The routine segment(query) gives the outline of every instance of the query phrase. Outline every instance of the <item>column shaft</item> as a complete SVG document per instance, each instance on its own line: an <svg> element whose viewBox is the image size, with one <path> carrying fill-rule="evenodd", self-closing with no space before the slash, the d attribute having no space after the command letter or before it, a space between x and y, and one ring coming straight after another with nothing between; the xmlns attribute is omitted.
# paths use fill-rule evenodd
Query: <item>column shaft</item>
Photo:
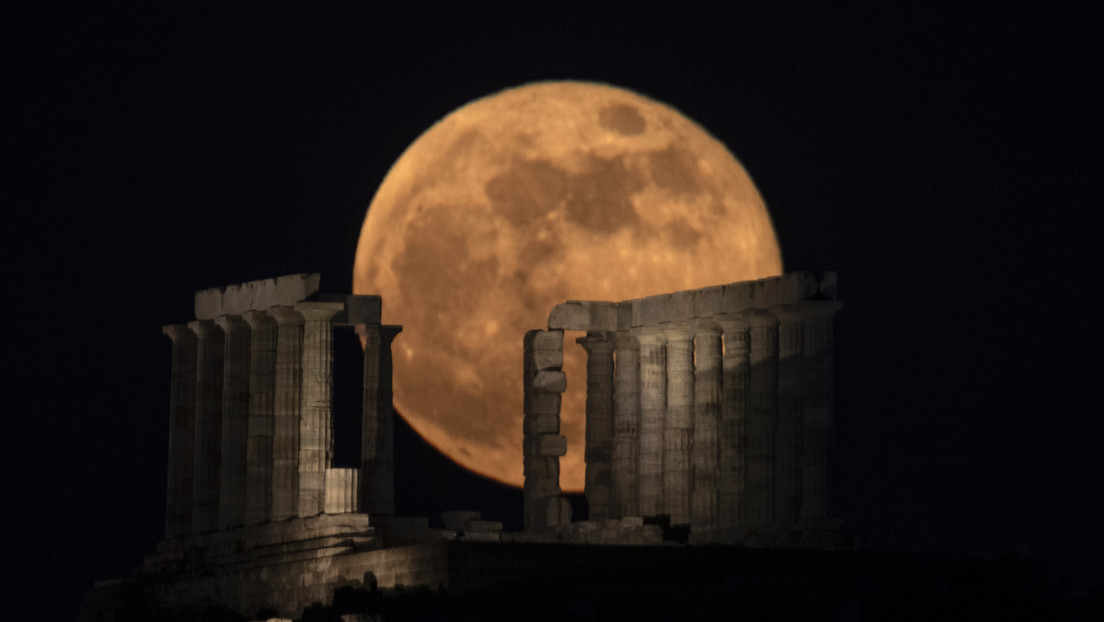
<svg viewBox="0 0 1104 622"><path fill-rule="evenodd" d="M640 420L638 442L638 510L642 516L653 516L664 512L666 507L663 498L664 484L663 479L664 419L667 395L667 368L664 335L660 329L642 328L636 335L639 346L640 380Z"/></svg>
<svg viewBox="0 0 1104 622"><path fill-rule="evenodd" d="M304 319L302 357L301 410L299 424L298 477L298 500L297 513L299 517L313 516L325 512L325 476L332 459L332 445L333 341L332 320L334 315L343 309L344 303L304 302L296 304L294 308Z"/></svg>
<svg viewBox="0 0 1104 622"><path fill-rule="evenodd" d="M224 332L224 372L223 376L219 519L219 528L223 529L244 524L247 466L247 449L250 395L251 333L249 325L239 316L220 316L214 321Z"/></svg>
<svg viewBox="0 0 1104 622"><path fill-rule="evenodd" d="M357 330L365 344L361 461L361 472L359 478L358 504L362 512L385 515L394 514L394 415L392 385L392 342L401 330L402 326L358 325Z"/></svg>
<svg viewBox="0 0 1104 622"><path fill-rule="evenodd" d="M244 316L251 327L250 393L246 467L247 474L246 491L245 524L255 524L269 521L272 517L274 408L277 347L277 324L265 311L247 311Z"/></svg>
<svg viewBox="0 0 1104 622"><path fill-rule="evenodd" d="M166 514L166 538L174 538L188 535L192 529L193 484L196 402L196 363L197 347L195 334L184 325L166 325L162 332L172 340L172 369L170 389L170 419L168 472Z"/></svg>
<svg viewBox="0 0 1104 622"><path fill-rule="evenodd" d="M719 425L718 480L718 523L721 528L730 530L746 523L746 493L745 488L747 464L746 443L748 412L748 389L750 373L748 326L738 315L723 315L717 318L723 330L724 348L721 420Z"/></svg>
<svg viewBox="0 0 1104 622"><path fill-rule="evenodd" d="M221 449L221 431L224 339L222 330L210 320L199 320L187 324L197 337L196 409L195 456L193 482L193 509L192 532L198 534L218 529Z"/></svg>
<svg viewBox="0 0 1104 622"><path fill-rule="evenodd" d="M667 400L663 434L663 466L665 513L670 516L671 524L688 524L690 519L690 503L692 488L691 449L693 430L694 398L694 352L693 331L688 325L666 325Z"/></svg>
<svg viewBox="0 0 1104 622"><path fill-rule="evenodd" d="M801 492L801 428L803 391L802 382L801 342L802 336L801 316L788 304L771 309L779 320L778 331L778 409L774 440L774 521L794 521L800 514Z"/></svg>
<svg viewBox="0 0 1104 622"><path fill-rule="evenodd" d="M639 429L639 389L640 373L638 349L635 338L626 331L615 333L615 381L614 412L614 436L612 450L613 517L632 516L640 515L637 499L638 491L637 462L637 444Z"/></svg>
<svg viewBox="0 0 1104 622"><path fill-rule="evenodd" d="M611 466L613 435L613 344L605 332L591 332L576 340L587 350L586 408L584 457L586 466L585 477L585 495L587 500L590 520L599 520L611 517L611 489L612 481Z"/></svg>
<svg viewBox="0 0 1104 622"><path fill-rule="evenodd" d="M803 305L803 359L804 363L803 382L805 393L802 414L803 427L802 484L801 514L803 518L828 518L830 509L829 498L829 466L834 394L833 365L833 318L842 306L838 301L805 301Z"/></svg>
<svg viewBox="0 0 1104 622"><path fill-rule="evenodd" d="M693 488L691 502L691 535L700 541L712 541L712 532L719 524L717 517L718 485L719 427L722 378L722 348L720 327L714 322L702 320L694 325L694 411L693 415L692 458Z"/></svg>
<svg viewBox="0 0 1104 622"><path fill-rule="evenodd" d="M745 315L749 328L749 351L750 371L748 401L747 441L746 445L747 463L745 486L747 525L759 525L771 522L773 515L774 453L773 440L777 411L777 320L769 313L759 310L751 310Z"/></svg>
<svg viewBox="0 0 1104 622"><path fill-rule="evenodd" d="M290 307L277 306L269 308L269 313L277 322L277 347L273 418L272 520L282 520L298 516L298 505L299 422L301 411L303 317Z"/></svg>
<svg viewBox="0 0 1104 622"><path fill-rule="evenodd" d="M523 496L523 521L526 530L539 530L570 523L571 517L570 505L562 495L559 483L559 458L566 454L566 438L560 435L560 419L561 393L566 389L566 378L563 372L563 331L530 330L524 337L523 360L523 470L524 479Z"/></svg>

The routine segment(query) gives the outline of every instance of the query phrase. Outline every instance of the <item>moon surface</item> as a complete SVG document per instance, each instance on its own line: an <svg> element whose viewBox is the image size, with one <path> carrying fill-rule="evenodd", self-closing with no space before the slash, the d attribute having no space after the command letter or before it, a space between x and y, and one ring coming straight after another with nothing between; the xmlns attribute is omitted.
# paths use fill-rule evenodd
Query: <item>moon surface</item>
<svg viewBox="0 0 1104 622"><path fill-rule="evenodd" d="M723 145L671 107L621 88L582 82L542 82L511 89L469 103L440 120L409 146L389 171L371 203L361 231L354 267L354 293L382 295L384 321L405 326L393 344L395 408L425 440L466 468L509 485L522 486L522 340L526 330L545 328L551 307L568 299L619 300L781 274L781 254L766 207L748 174ZM565 333L565 365L569 385L562 406L561 433L568 438L568 453L561 461L561 486L568 491L582 491L584 481L585 351L573 340L581 334Z"/></svg>

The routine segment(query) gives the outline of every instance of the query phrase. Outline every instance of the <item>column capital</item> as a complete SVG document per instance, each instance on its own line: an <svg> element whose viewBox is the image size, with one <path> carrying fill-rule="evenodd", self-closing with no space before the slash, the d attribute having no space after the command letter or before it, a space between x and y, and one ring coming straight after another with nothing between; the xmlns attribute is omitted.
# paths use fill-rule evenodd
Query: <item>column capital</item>
<svg viewBox="0 0 1104 622"><path fill-rule="evenodd" d="M379 327L381 338L384 342L389 343L394 340L397 335L401 333L403 329L403 325L381 325Z"/></svg>
<svg viewBox="0 0 1104 622"><path fill-rule="evenodd" d="M749 327L758 328L771 328L777 326L779 321L777 317L769 311L765 309L748 309L741 312L740 314L748 325Z"/></svg>
<svg viewBox="0 0 1104 622"><path fill-rule="evenodd" d="M614 344L608 332L603 331L588 331L585 336L578 337L575 341L586 349L588 353L595 352L612 351Z"/></svg>
<svg viewBox="0 0 1104 622"><path fill-rule="evenodd" d="M619 349L629 348L637 345L637 338L628 330L611 332L610 334L616 349L621 350Z"/></svg>
<svg viewBox="0 0 1104 622"><path fill-rule="evenodd" d="M305 320L302 315L290 306L273 306L268 309L268 313L273 317L279 326L302 326Z"/></svg>
<svg viewBox="0 0 1104 622"><path fill-rule="evenodd" d="M723 331L718 321L713 319L697 319L692 321L692 326L695 336L710 337L720 336Z"/></svg>
<svg viewBox="0 0 1104 622"><path fill-rule="evenodd" d="M187 324L171 324L162 326L162 334L170 338L175 343L186 341L194 340L196 335Z"/></svg>
<svg viewBox="0 0 1104 622"><path fill-rule="evenodd" d="M264 310L251 310L243 312L242 316L252 329L257 330L255 329L273 328L277 326L275 319Z"/></svg>
<svg viewBox="0 0 1104 622"><path fill-rule="evenodd" d="M188 323L187 327L193 331L199 339L204 339L216 333L222 334L222 329L216 324L214 320L195 320Z"/></svg>
<svg viewBox="0 0 1104 622"><path fill-rule="evenodd" d="M744 330L748 329L748 322L745 316L741 313L724 313L715 315L714 319L725 333Z"/></svg>
<svg viewBox="0 0 1104 622"><path fill-rule="evenodd" d="M693 339L694 335L694 327L692 323L688 322L669 322L660 325L668 342L677 341L689 341Z"/></svg>
<svg viewBox="0 0 1104 622"><path fill-rule="evenodd" d="M294 304L293 309L297 312L302 315L305 321L316 321L320 320L325 321L332 319L338 313L345 309L345 304L342 302L331 302L307 301Z"/></svg>
<svg viewBox="0 0 1104 622"><path fill-rule="evenodd" d="M241 315L221 315L214 320L215 324L221 328L227 334L249 331L250 325L245 321Z"/></svg>
<svg viewBox="0 0 1104 622"><path fill-rule="evenodd" d="M631 329L632 334L640 345L645 346L652 346L663 345L666 341L667 331L662 325L651 325Z"/></svg>

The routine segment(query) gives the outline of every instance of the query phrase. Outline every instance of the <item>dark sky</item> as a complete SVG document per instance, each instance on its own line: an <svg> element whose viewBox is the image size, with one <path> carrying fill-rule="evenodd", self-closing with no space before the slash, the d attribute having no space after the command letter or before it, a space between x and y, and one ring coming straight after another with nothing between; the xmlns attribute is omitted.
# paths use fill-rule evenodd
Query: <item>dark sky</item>
<svg viewBox="0 0 1104 622"><path fill-rule="evenodd" d="M844 309L837 319L837 417L833 503L863 544L878 548L1026 554L1091 580L1102 581L1104 486L1097 239L1090 215L1101 208L1098 105L1087 97L1100 75L1089 61L1099 55L1100 15L1040 8L1025 12L939 11L914 3L880 7L695 12L557 7L539 11L518 7L480 13L385 10L96 7L8 15L6 88L3 256L5 295L2 359L5 394L5 567L20 564L29 580L22 594L51 619L73 618L87 587L138 566L163 533L170 344L159 327L189 320L194 290L296 272L322 272L325 291L348 292L358 230L374 190L403 149L434 121L473 98L538 79L586 79L627 87L671 104L726 143L752 175L771 210L787 269L837 270ZM400 510L423 513L468 506L495 518L517 520L519 494L477 481L402 431L398 451Z"/></svg>

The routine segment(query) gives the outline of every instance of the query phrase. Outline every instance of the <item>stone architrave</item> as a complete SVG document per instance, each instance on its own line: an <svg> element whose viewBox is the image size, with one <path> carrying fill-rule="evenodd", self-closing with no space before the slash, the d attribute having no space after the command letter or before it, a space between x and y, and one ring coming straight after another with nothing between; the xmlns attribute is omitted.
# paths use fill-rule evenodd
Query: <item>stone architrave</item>
<svg viewBox="0 0 1104 622"><path fill-rule="evenodd" d="M302 349L304 318L290 306L273 306L267 311L277 321L277 348L274 399L273 427L272 520L281 520L296 517L298 513L299 435L299 422L301 411Z"/></svg>
<svg viewBox="0 0 1104 622"><path fill-rule="evenodd" d="M638 491L637 462L637 444L639 429L639 392L640 370L636 339L627 331L614 333L615 350L614 435L612 449L613 518L640 515L637 500Z"/></svg>
<svg viewBox="0 0 1104 622"><path fill-rule="evenodd" d="M559 483L559 458L566 453L566 438L560 435L560 415L561 395L566 387L566 379L562 370L563 360L563 330L530 330L524 337L523 382L524 393L523 448L524 485L523 490L523 522L526 530L539 530L570 523L571 516L570 505L562 495Z"/></svg>
<svg viewBox="0 0 1104 622"><path fill-rule="evenodd" d="M637 469L638 485L638 509L641 516L654 516L665 512L663 471L664 463L664 423L667 395L667 369L664 329L656 327L644 327L634 330L639 349L640 382L639 401L638 465Z"/></svg>
<svg viewBox="0 0 1104 622"><path fill-rule="evenodd" d="M217 530L219 525L219 496L220 484L222 396L224 359L224 333L212 320L198 320L189 323L188 327L197 335L197 345L195 455L193 468L193 508L192 533L198 534Z"/></svg>
<svg viewBox="0 0 1104 622"><path fill-rule="evenodd" d="M599 520L611 517L611 493L612 481L611 466L613 434L613 344L606 332L590 332L576 340L587 352L585 443L585 495L587 500L590 520Z"/></svg>
<svg viewBox="0 0 1104 622"><path fill-rule="evenodd" d="M161 331L172 340L172 370L170 390L170 423L166 518L166 538L174 538L186 536L192 532L192 524L196 399L196 373L197 339L195 333L184 324L165 325Z"/></svg>
<svg viewBox="0 0 1104 622"><path fill-rule="evenodd" d="M665 324L667 377L667 400L663 431L663 454L664 512L670 516L671 524L688 524L690 520L692 485L691 445L693 432L694 398L694 333L692 327L686 324Z"/></svg>
<svg viewBox="0 0 1104 622"><path fill-rule="evenodd" d="M361 468L358 487L358 502L361 512L379 515L394 515L394 413L392 388L392 343L403 327L396 325L358 324L355 329L365 344L362 416Z"/></svg>
<svg viewBox="0 0 1104 622"><path fill-rule="evenodd" d="M713 529L718 525L717 514L718 488L718 446L722 383L722 347L720 327L713 320L699 320L694 325L694 398L692 456L693 487L691 501L691 536L698 541L711 541Z"/></svg>
<svg viewBox="0 0 1104 622"><path fill-rule="evenodd" d="M333 348L333 317L345 307L343 302L299 302L294 308L304 319L302 357L301 407L299 425L298 478L298 501L297 512L299 517L314 516L325 512L326 490L326 471L330 466L332 458Z"/></svg>
<svg viewBox="0 0 1104 622"><path fill-rule="evenodd" d="M802 316L798 306L788 304L771 307L771 311L779 321L777 332L778 338L777 387L777 415L774 438L774 509L773 520L791 522L799 518L801 499L801 451L803 386L802 377Z"/></svg>
<svg viewBox="0 0 1104 622"><path fill-rule="evenodd" d="M751 526L767 524L773 520L774 448L774 428L777 416L777 319L767 311L759 309L745 311L744 317L749 327L749 356L750 366L746 452L745 493L746 525Z"/></svg>
<svg viewBox="0 0 1104 622"><path fill-rule="evenodd" d="M722 330L724 343L721 410L718 434L718 486L717 525L720 529L730 530L745 524L746 436L748 413L748 393L750 373L748 326L739 314L723 314L716 317Z"/></svg>
<svg viewBox="0 0 1104 622"><path fill-rule="evenodd" d="M274 408L277 347L277 322L264 311L252 310L244 313L244 318L251 326L250 396L248 431L246 453L246 489L245 524L250 525L269 521L272 517Z"/></svg>
<svg viewBox="0 0 1104 622"><path fill-rule="evenodd" d="M247 469L247 449L250 399L251 333L249 324L238 315L222 315L214 321L224 332L224 371L223 375L221 451L219 502L219 530L244 524Z"/></svg>
<svg viewBox="0 0 1104 622"><path fill-rule="evenodd" d="M810 300L800 303L803 319L803 369L804 400L802 407L802 436L803 440L801 517L808 519L821 519L829 517L829 468L830 446L833 412L833 318L843 305L835 300Z"/></svg>

